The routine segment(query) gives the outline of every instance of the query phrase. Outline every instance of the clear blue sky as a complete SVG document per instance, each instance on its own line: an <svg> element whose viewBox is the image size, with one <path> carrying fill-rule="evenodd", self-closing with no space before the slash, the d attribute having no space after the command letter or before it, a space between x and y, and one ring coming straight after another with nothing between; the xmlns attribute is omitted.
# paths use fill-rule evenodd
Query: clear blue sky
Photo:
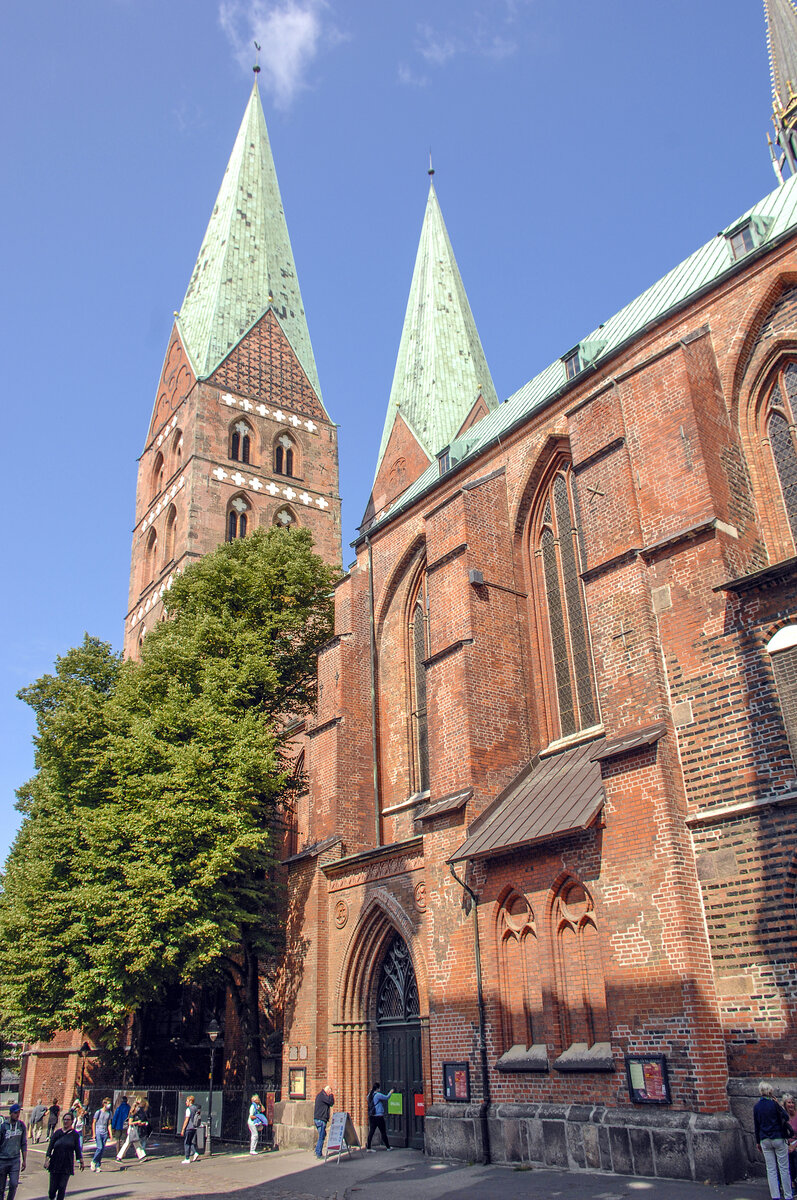
<svg viewBox="0 0 797 1200"><path fill-rule="evenodd" d="M504 398L776 186L765 144L771 106L761 0L410 0L42 0L4 5L0 23L3 47L2 348L6 418L2 470L6 583L2 590L0 860L17 829L13 790L32 773L32 719L15 695L88 631L120 647L126 602L136 474L174 311L180 305L251 86L252 37L264 44L262 95L326 406L340 427L345 563L370 490L426 196L428 151L433 150L438 194L499 397Z"/></svg>

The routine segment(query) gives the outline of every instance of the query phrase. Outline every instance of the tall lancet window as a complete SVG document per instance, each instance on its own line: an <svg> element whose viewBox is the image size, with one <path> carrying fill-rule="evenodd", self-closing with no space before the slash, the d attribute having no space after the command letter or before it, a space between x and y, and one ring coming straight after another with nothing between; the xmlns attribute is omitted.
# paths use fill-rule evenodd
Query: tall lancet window
<svg viewBox="0 0 797 1200"><path fill-rule="evenodd" d="M426 669L424 663L429 655L427 578L424 571L416 587L410 607L410 613L407 661L411 664L411 709L412 770L414 791L423 792L429 789L429 762Z"/></svg>
<svg viewBox="0 0 797 1200"><path fill-rule="evenodd" d="M797 363L790 360L778 372L768 396L764 413L764 424L765 436L768 440L780 487L787 520L795 546L797 545Z"/></svg>
<svg viewBox="0 0 797 1200"><path fill-rule="evenodd" d="M532 521L532 552L535 574L538 621L547 637L558 719L552 722L554 736L565 737L599 722L587 618L580 575L582 570L578 522L569 463L563 462L558 465L537 497L535 515Z"/></svg>

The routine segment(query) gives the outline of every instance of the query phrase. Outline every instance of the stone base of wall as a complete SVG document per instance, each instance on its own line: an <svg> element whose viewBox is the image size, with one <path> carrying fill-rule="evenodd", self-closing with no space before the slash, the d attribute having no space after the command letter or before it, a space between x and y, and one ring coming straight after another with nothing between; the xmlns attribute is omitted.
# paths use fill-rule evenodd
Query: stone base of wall
<svg viewBox="0 0 797 1200"><path fill-rule="evenodd" d="M292 1148L310 1150L314 1148L318 1136L312 1121L314 1101L282 1101L275 1104L274 1123L274 1141L282 1149Z"/></svg>
<svg viewBox="0 0 797 1200"><path fill-rule="evenodd" d="M729 1115L706 1115L662 1109L610 1108L590 1105L500 1104L489 1108L488 1123L492 1161L498 1163L525 1163L576 1170L600 1170L621 1174L728 1183L744 1177L748 1163L737 1118ZM431 1105L425 1120L426 1154L461 1161L481 1161L483 1154L482 1110L479 1105Z"/></svg>

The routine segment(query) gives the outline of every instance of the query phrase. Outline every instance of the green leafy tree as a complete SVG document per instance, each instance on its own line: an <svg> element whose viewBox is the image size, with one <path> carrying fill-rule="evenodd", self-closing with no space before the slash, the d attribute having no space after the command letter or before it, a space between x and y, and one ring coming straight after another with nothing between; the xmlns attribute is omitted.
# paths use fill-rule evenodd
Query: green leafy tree
<svg viewBox="0 0 797 1200"><path fill-rule="evenodd" d="M83 1027L112 1032L128 1012L153 999L167 984L226 982L234 999L252 1081L260 1077L259 990L261 977L281 949L282 907L278 870L286 817L299 786L289 723L311 711L315 700L315 654L332 633L331 590L336 573L314 553L308 531L270 529L223 546L186 569L166 596L170 620L155 627L144 640L140 662L119 663L107 646L89 639L58 662L56 671L21 694L37 711L37 775L19 794L25 820L7 864L0 901L0 1006L10 1026L27 1038L49 1036L56 1028Z"/></svg>

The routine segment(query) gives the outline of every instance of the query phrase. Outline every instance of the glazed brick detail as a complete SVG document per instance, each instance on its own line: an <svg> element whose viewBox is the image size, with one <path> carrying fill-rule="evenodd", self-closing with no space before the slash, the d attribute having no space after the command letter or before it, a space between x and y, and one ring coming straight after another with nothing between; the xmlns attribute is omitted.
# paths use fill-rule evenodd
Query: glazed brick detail
<svg viewBox="0 0 797 1200"><path fill-rule="evenodd" d="M308 380L273 311L269 310L231 352L208 381L222 389L228 389L238 394L323 421L329 420L320 402Z"/></svg>

